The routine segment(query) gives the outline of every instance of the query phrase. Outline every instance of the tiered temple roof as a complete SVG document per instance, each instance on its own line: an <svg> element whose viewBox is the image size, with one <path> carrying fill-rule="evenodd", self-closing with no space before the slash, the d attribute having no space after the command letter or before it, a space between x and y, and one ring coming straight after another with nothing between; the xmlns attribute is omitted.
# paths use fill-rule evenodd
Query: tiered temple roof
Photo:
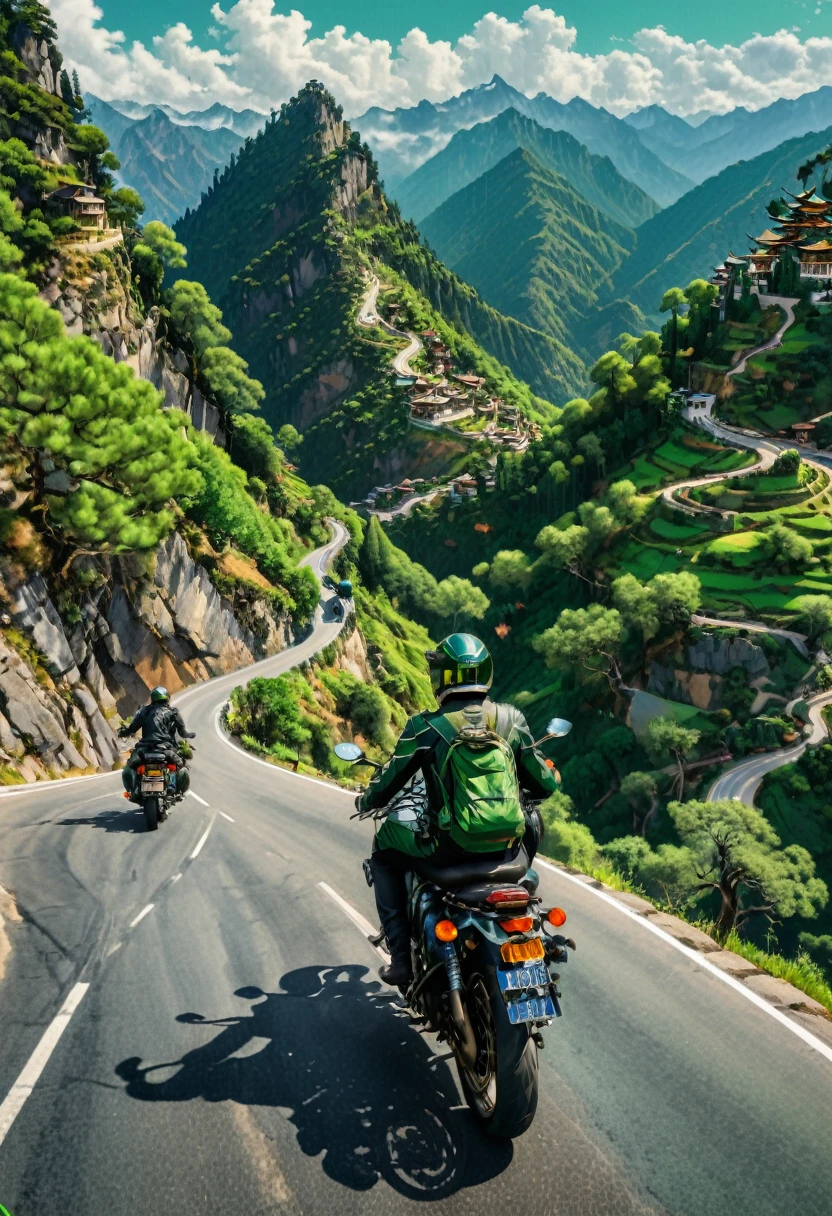
<svg viewBox="0 0 832 1216"><path fill-rule="evenodd" d="M802 276L824 278L832 276L832 201L818 194L813 188L796 194L784 191L786 197L768 207L767 214L772 224L758 235L747 234L753 245L750 255L739 256L729 253L724 262L715 268L711 281L723 288L736 280L738 270L747 270L753 278L767 279L777 261L789 250L799 259Z"/></svg>

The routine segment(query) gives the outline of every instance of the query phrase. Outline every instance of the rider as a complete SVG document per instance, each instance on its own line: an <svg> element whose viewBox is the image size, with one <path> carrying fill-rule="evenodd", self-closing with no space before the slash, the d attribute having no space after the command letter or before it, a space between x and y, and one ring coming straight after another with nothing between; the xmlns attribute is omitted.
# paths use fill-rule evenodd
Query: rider
<svg viewBox="0 0 832 1216"><path fill-rule="evenodd" d="M161 685L151 690L150 702L139 710L130 723L121 727L117 736L124 738L141 730L141 740L136 744L122 773L124 787L132 797L135 787L135 772L142 762L145 751L157 749L165 752L168 762L177 764L177 793L184 794L190 786L190 779L178 746L177 735L184 739L194 739L196 734L187 731L179 710L171 706L167 689Z"/></svg>
<svg viewBox="0 0 832 1216"><path fill-rule="evenodd" d="M438 710L414 714L407 722L389 762L373 776L366 791L356 801L360 812L386 806L415 776L423 775L428 806L428 835L412 815L391 813L376 833L370 865L378 913L390 949L391 963L378 971L383 982L402 987L411 979L411 965L405 875L416 857L431 857L431 865L458 864L461 858L472 857L450 839L448 832L438 832L437 819L445 801L441 772L455 734L465 723L465 711L479 710L488 728L504 739L512 749L519 786L533 799L543 799L559 789L559 776L533 744L533 738L522 712L508 704L496 704L486 699L493 680L493 661L485 645L473 635L454 633L427 656ZM524 842L531 861L543 832L537 811L527 814L527 828ZM476 853L477 860L501 860L506 856L505 848L497 854Z"/></svg>

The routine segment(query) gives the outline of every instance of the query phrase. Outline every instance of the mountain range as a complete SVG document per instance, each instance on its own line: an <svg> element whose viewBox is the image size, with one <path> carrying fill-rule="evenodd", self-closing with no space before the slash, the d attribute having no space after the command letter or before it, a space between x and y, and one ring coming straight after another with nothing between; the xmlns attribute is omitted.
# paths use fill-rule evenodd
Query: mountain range
<svg viewBox="0 0 832 1216"><path fill-rule="evenodd" d="M190 126L198 126L206 130L212 130L222 127L228 128L244 138L254 136L264 125L268 116L252 109L237 111L218 102L205 110L182 112L165 103L151 104L144 104L126 100L113 100L107 104L133 120L146 118L154 109L162 109L172 121L179 125Z"/></svg>
<svg viewBox="0 0 832 1216"><path fill-rule="evenodd" d="M541 126L568 132L595 155L608 157L621 175L633 182L661 206L670 205L694 184L688 176L666 165L641 140L637 131L622 119L577 97L563 105L542 92L530 99L495 75L489 83L468 90L441 104L422 101L417 106L390 111L373 107L354 122L372 145L388 188L395 195L397 186L420 165L441 150L456 132L486 122L509 108L533 119Z"/></svg>
<svg viewBox="0 0 832 1216"><path fill-rule="evenodd" d="M454 195L421 222L420 230L442 260L501 312L551 336L584 355L582 335L586 318L596 309L598 288L608 284L614 271L625 261L637 244L636 232L605 215L578 193L566 178L541 165L527 148L518 147L486 173Z"/></svg>
<svg viewBox="0 0 832 1216"><path fill-rule="evenodd" d="M393 192L403 214L418 223L451 196L487 172L517 148L529 151L539 165L565 178L583 198L617 222L634 228L659 211L658 204L636 185L622 176L608 157L593 155L570 134L544 127L510 107L490 120L457 132L445 147L406 178Z"/></svg>
<svg viewBox="0 0 832 1216"><path fill-rule="evenodd" d="M218 170L224 167L243 142L241 136L227 126L219 125L209 128L192 123L174 122L167 113L167 107L136 107L147 112L132 118L99 98L91 97L87 102L92 121L107 134L113 149L121 162L119 179L139 192L147 207L143 220L160 220L171 225L189 208L196 206Z"/></svg>
<svg viewBox="0 0 832 1216"><path fill-rule="evenodd" d="M609 295L613 298L625 297L649 314L654 313L663 292L674 284L684 285L695 277L707 277L712 267L722 262L729 249L740 255L748 249L748 238L770 225L764 210L773 197L779 197L784 186L797 190L796 168L820 149L832 144L832 125L826 130L792 139L752 159L734 164L701 184L671 206L645 222L637 231L637 248L614 274Z"/></svg>
<svg viewBox="0 0 832 1216"><path fill-rule="evenodd" d="M624 121L638 131L641 141L666 163L700 183L741 159L752 159L786 141L813 131L822 131L832 125L832 86L826 85L795 99L779 99L768 106L753 112L739 106L725 115L713 115L696 127L654 105L629 115Z"/></svg>

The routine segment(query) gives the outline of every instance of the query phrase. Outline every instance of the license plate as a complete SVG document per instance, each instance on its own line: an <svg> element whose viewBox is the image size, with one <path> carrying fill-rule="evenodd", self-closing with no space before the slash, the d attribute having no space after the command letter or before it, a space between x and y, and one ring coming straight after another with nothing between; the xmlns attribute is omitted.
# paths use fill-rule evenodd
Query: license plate
<svg viewBox="0 0 832 1216"><path fill-rule="evenodd" d="M507 1004L509 1019L512 1024L517 1024L551 1018L558 1016L558 1011L550 995L512 1001Z"/></svg>
<svg viewBox="0 0 832 1216"><path fill-rule="evenodd" d="M163 779L143 779L141 788L143 793L163 793L165 789L165 784Z"/></svg>
<svg viewBox="0 0 832 1216"><path fill-rule="evenodd" d="M533 962L526 966L508 970L498 970L497 975L500 988L504 994L512 992L523 991L536 988L544 988L551 982L546 966L543 962Z"/></svg>

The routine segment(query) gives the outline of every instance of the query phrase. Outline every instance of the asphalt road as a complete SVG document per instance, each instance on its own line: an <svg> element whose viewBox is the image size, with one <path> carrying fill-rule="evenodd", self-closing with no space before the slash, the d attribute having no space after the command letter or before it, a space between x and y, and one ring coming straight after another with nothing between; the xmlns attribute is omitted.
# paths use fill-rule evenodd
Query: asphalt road
<svg viewBox="0 0 832 1216"><path fill-rule="evenodd" d="M429 1203L447 1214L518 1210L576 1216L642 1213L827 1216L832 1185L832 1062L712 973L592 889L544 868L542 893L565 907L579 948L562 975L565 1017L545 1033L540 1108L531 1132L512 1145L485 1141L468 1116L442 1045L418 1030L373 977L379 958L363 934L374 908L359 865L370 848L369 826L350 820L352 800L345 792L278 770L235 749L217 730L217 712L240 673L187 691L179 701L187 722L198 733L192 797L154 835L143 832L141 816L122 799L119 776L45 786L0 798L0 883L15 894L22 920L7 926L12 949L0 987L0 1200L14 1216L230 1216L399 1214ZM338 623L320 618L311 640L259 668L273 673L335 635ZM75 1012L55 1021L68 996Z"/></svg>

